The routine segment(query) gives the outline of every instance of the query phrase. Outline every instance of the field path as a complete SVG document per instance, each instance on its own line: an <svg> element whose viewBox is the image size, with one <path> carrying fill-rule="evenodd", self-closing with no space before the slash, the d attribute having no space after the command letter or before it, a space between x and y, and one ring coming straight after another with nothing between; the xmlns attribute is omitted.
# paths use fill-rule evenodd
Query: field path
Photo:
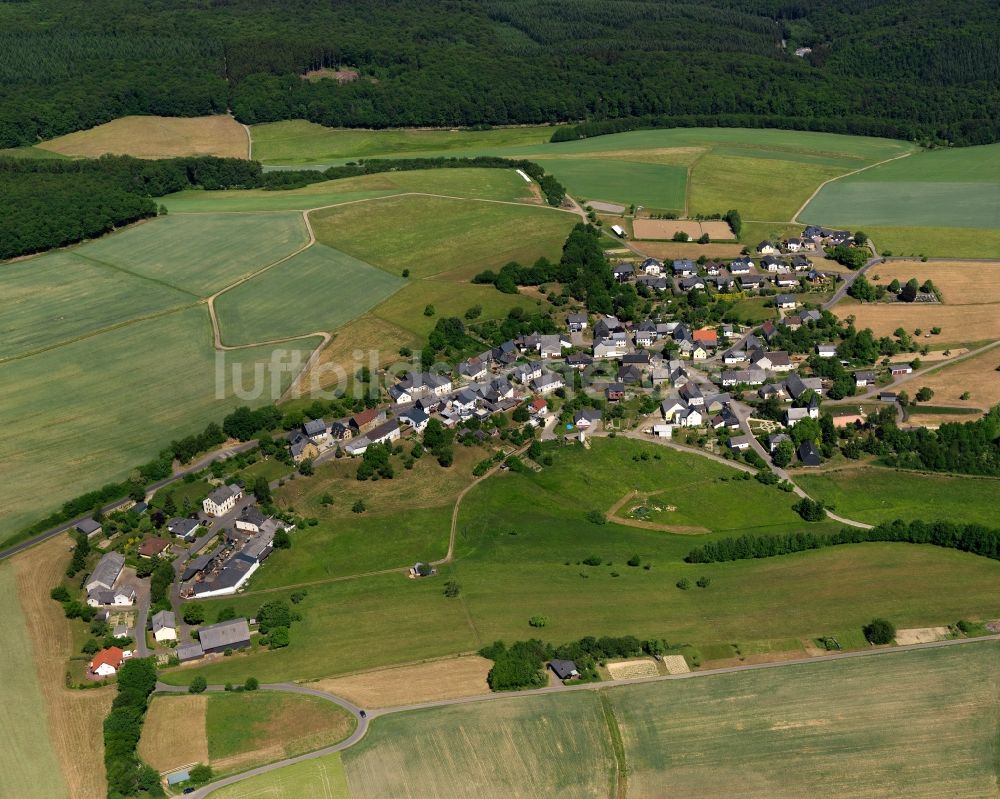
<svg viewBox="0 0 1000 799"><path fill-rule="evenodd" d="M890 162L911 156L914 151L910 151L869 165L826 180L821 183L795 212L790 221L794 224L803 224L798 218L808 205L824 187L828 184L873 168Z"/></svg>
<svg viewBox="0 0 1000 799"><path fill-rule="evenodd" d="M247 151L247 159L252 161L253 157L253 147L251 130L249 126L245 124L240 123L242 127L246 133L248 150Z"/></svg>

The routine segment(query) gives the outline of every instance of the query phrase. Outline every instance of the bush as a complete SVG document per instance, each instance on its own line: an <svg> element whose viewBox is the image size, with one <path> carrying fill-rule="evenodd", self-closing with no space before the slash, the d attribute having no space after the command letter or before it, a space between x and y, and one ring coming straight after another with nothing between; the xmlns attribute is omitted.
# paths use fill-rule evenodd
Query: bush
<svg viewBox="0 0 1000 799"><path fill-rule="evenodd" d="M293 592L290 596L290 601L294 604L298 604L302 602L307 595L307 591L303 589Z"/></svg>
<svg viewBox="0 0 1000 799"><path fill-rule="evenodd" d="M587 512L585 517L587 521L597 525L605 525L607 522L607 517L601 510L594 509Z"/></svg>
<svg viewBox="0 0 1000 799"><path fill-rule="evenodd" d="M358 499L352 506L352 512L359 514L364 513L367 509L366 505L362 499Z"/></svg>
<svg viewBox="0 0 1000 799"><path fill-rule="evenodd" d="M640 556L638 554L634 554L627 562L627 565L631 567L636 567L640 566L641 562Z"/></svg>
<svg viewBox="0 0 1000 799"><path fill-rule="evenodd" d="M676 583L676 587L682 590L688 590L691 586L690 580L687 578L683 578Z"/></svg>
<svg viewBox="0 0 1000 799"><path fill-rule="evenodd" d="M184 622L190 625L200 625L206 620L206 612L203 605L195 603L188 603L183 606L182 615Z"/></svg>
<svg viewBox="0 0 1000 799"><path fill-rule="evenodd" d="M541 628L546 626L548 622L548 618L543 615L533 615L529 620L529 625L536 628Z"/></svg>
<svg viewBox="0 0 1000 799"><path fill-rule="evenodd" d="M247 691L256 691L259 687L259 683L256 677L250 677L246 679L243 688Z"/></svg>
<svg viewBox="0 0 1000 799"><path fill-rule="evenodd" d="M213 771L211 766L199 763L189 770L189 778L192 783L198 785L209 782L213 776Z"/></svg>
<svg viewBox="0 0 1000 799"><path fill-rule="evenodd" d="M803 498L792 507L804 520L813 522L823 520L826 516L824 505L821 501L814 501L807 498Z"/></svg>
<svg viewBox="0 0 1000 799"><path fill-rule="evenodd" d="M696 581L696 585L700 588L708 588L711 582L710 578L706 577L707 576L702 576Z"/></svg>
<svg viewBox="0 0 1000 799"><path fill-rule="evenodd" d="M71 595L65 585L59 584L50 590L50 598L59 602L67 602L71 599Z"/></svg>
<svg viewBox="0 0 1000 799"><path fill-rule="evenodd" d="M263 604L257 611L256 618L259 631L263 634L268 634L272 629L282 627L286 628L290 627L293 621L293 615L291 610L283 600L273 600Z"/></svg>
<svg viewBox="0 0 1000 799"><path fill-rule="evenodd" d="M871 622L863 627L863 632L866 639L874 645L883 645L891 643L894 639L896 634L896 627L889 621L882 618L874 618Z"/></svg>
<svg viewBox="0 0 1000 799"><path fill-rule="evenodd" d="M288 647L290 640L289 631L287 627L279 627L272 628L268 635L268 645L270 649L274 649Z"/></svg>
<svg viewBox="0 0 1000 799"><path fill-rule="evenodd" d="M590 566L599 566L603 563L602 559L596 556L589 556L582 561L583 564Z"/></svg>
<svg viewBox="0 0 1000 799"><path fill-rule="evenodd" d="M444 595L449 598L455 598L459 596L460 592L460 585L455 579L451 579L445 584Z"/></svg>
<svg viewBox="0 0 1000 799"><path fill-rule="evenodd" d="M189 685L188 692L194 694L199 694L203 692L207 689L207 681L205 677L201 676L195 676Z"/></svg>

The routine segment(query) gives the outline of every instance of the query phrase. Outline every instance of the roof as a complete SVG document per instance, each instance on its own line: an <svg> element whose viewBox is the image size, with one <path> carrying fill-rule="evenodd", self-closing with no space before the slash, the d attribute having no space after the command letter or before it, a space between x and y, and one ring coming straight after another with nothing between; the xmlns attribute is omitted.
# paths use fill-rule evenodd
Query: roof
<svg viewBox="0 0 1000 799"><path fill-rule="evenodd" d="M150 557L159 554L169 546L169 541L165 539L156 537L152 537L144 540L140 545L137 552L141 556Z"/></svg>
<svg viewBox="0 0 1000 799"><path fill-rule="evenodd" d="M102 525L90 517L83 519L75 525L75 529L85 534L91 534L101 529Z"/></svg>
<svg viewBox="0 0 1000 799"><path fill-rule="evenodd" d="M204 654L203 648L200 643L195 642L183 644L178 646L174 651L178 658L181 662L201 658Z"/></svg>
<svg viewBox="0 0 1000 799"><path fill-rule="evenodd" d="M199 640L203 649L217 649L248 641L250 637L249 625L245 617L231 621L223 622L201 628L199 635Z"/></svg>
<svg viewBox="0 0 1000 799"><path fill-rule="evenodd" d="M111 588L124 567L125 557L121 553L115 552L107 552L100 560L94 570L87 584L98 583L108 588Z"/></svg>
<svg viewBox="0 0 1000 799"><path fill-rule="evenodd" d="M717 342L718 338L717 331L713 328L703 328L693 331L692 336L695 342L708 343L712 343Z"/></svg>
<svg viewBox="0 0 1000 799"><path fill-rule="evenodd" d="M602 418L602 413L600 410L592 408L582 408L575 413L573 421L578 422L582 420L586 420L592 422L600 421Z"/></svg>
<svg viewBox="0 0 1000 799"><path fill-rule="evenodd" d="M264 515L255 505L248 505L243 510L240 516L240 520L259 526L264 522L266 517Z"/></svg>
<svg viewBox="0 0 1000 799"><path fill-rule="evenodd" d="M200 522L196 519L177 517L169 520L166 526L169 532L175 535L181 536L185 536L200 526Z"/></svg>
<svg viewBox="0 0 1000 799"><path fill-rule="evenodd" d="M117 670L121 665L124 658L124 653L122 649L118 647L110 647L96 653L91 662L91 669L96 671L99 666L105 665L109 665Z"/></svg>
<svg viewBox="0 0 1000 799"><path fill-rule="evenodd" d="M324 420L320 418L305 422L303 427L304 431L307 435L312 436L324 434L327 430L327 426Z"/></svg>
<svg viewBox="0 0 1000 799"><path fill-rule="evenodd" d="M208 494L208 499L217 505L223 504L239 493L233 491L231 486L220 486Z"/></svg>
<svg viewBox="0 0 1000 799"><path fill-rule="evenodd" d="M151 622L153 632L155 633L163 629L176 629L176 620L175 615L172 611L162 610L153 615Z"/></svg>
<svg viewBox="0 0 1000 799"><path fill-rule="evenodd" d="M421 409L415 407L400 414L399 419L409 420L414 426L419 426L428 420L429 416Z"/></svg>
<svg viewBox="0 0 1000 799"><path fill-rule="evenodd" d="M532 400L530 406L533 410L538 411L544 408L547 408L547 402L543 399L539 397Z"/></svg>
<svg viewBox="0 0 1000 799"><path fill-rule="evenodd" d="M569 314L567 317L568 323L577 324L585 324L588 319L586 314L575 313L577 314Z"/></svg>
<svg viewBox="0 0 1000 799"><path fill-rule="evenodd" d="M568 679L578 675L578 671L575 662L571 660L557 659L550 660L550 667L559 679Z"/></svg>
<svg viewBox="0 0 1000 799"><path fill-rule="evenodd" d="M356 414L350 418L350 423L360 427L370 423L378 417L379 413L379 409L375 408L370 408Z"/></svg>
<svg viewBox="0 0 1000 799"><path fill-rule="evenodd" d="M800 461L807 466L817 466L821 464L821 459L812 441L804 441L799 447L797 451Z"/></svg>

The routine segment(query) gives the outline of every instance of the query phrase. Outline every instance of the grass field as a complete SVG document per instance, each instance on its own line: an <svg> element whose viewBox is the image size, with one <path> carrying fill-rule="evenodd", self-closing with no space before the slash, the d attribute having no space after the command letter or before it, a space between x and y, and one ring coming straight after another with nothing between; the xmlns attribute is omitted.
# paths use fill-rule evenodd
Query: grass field
<svg viewBox="0 0 1000 799"><path fill-rule="evenodd" d="M143 726L138 751L142 760L161 773L167 772L197 763L207 764L209 760L208 741L206 729L206 712L209 699L208 694L195 695L155 696L150 704Z"/></svg>
<svg viewBox="0 0 1000 799"><path fill-rule="evenodd" d="M897 255L905 255L950 258L1000 258L1000 229L983 229L952 227L904 227L866 226L864 230L870 237L880 252L889 251Z"/></svg>
<svg viewBox="0 0 1000 799"><path fill-rule="evenodd" d="M682 212L685 202L686 167L679 165L633 162L625 160L614 160L606 158L581 159L566 159L538 160L548 172L555 174L573 196L579 200L589 199L640 205L649 208Z"/></svg>
<svg viewBox="0 0 1000 799"><path fill-rule="evenodd" d="M911 520L945 519L957 522L977 523L991 526L996 523L995 498L1000 490L1000 481L991 479L918 473L874 467L859 467L796 475L796 482L814 498L822 500L839 514L854 519L874 523L898 519ZM960 416L953 421L965 421Z"/></svg>
<svg viewBox="0 0 1000 799"><path fill-rule="evenodd" d="M182 156L212 155L221 157L246 158L248 154L248 140L246 130L230 116L219 115L206 117L182 118L151 116L131 116L123 117L87 130L76 132L39 144L39 148L68 156L94 158L106 153L129 155L142 158L162 158Z"/></svg>
<svg viewBox="0 0 1000 799"><path fill-rule="evenodd" d="M314 332L335 330L381 302L406 284L403 279L322 244L316 244L261 275L221 295L215 303L225 344L244 344L290 337Z"/></svg>
<svg viewBox="0 0 1000 799"><path fill-rule="evenodd" d="M213 682L240 681L252 673L263 680L310 679L470 651L499 638L510 641L532 635L527 619L539 613L549 618L543 637L557 643L585 635L630 634L698 645L797 639L858 630L876 610L901 626L951 623L962 617L1000 617L996 588L1000 563L951 550L901 544L867 544L832 548L772 559L703 565L683 564L683 557L696 544L739 531L718 531L699 538L584 520L587 509L607 509L630 490L653 491L675 482L688 483L693 494L730 469L700 458L630 441L595 439L591 450L558 449L554 465L532 475L507 474L488 479L466 495L460 516L455 560L439 578L415 582L395 573L351 580L328 579L311 584L288 649L230 658L198 669ZM773 531L804 529L791 510L769 505L771 493L782 502L790 498L775 488L740 481L726 484L742 495L746 530ZM254 595L254 591L231 601L240 612L254 614L264 598L288 596L290 588ZM674 585L682 576L694 580L703 575L712 580L709 589L678 590ZM458 600L443 596L443 578L454 577L462 587ZM286 580L317 569L309 564L286 567ZM192 670L166 673L167 680L190 680ZM662 452L661 460L632 460L643 452ZM650 570L624 565L636 553ZM307 560L328 558L333 570L340 564L318 549ZM605 564L594 567L580 563L593 555ZM709 510L694 520L712 527ZM838 529L831 522L810 529ZM729 512L738 525L737 504Z"/></svg>
<svg viewBox="0 0 1000 799"><path fill-rule="evenodd" d="M853 227L891 226L977 228L1000 229L1000 145L994 145L921 152L829 184L810 203L801 216L806 222Z"/></svg>
<svg viewBox="0 0 1000 799"><path fill-rule="evenodd" d="M305 796L311 799L352 799L339 753L299 763L222 788L211 793L211 799L300 799Z"/></svg>
<svg viewBox="0 0 1000 799"><path fill-rule="evenodd" d="M0 795L28 799L46 799L69 795L49 737L48 716L39 682L26 620L18 597L15 564L3 561L0 565L0 601L6 611L0 615L0 647L6 655L0 662L0 720L5 730L18 732L7 736L7 744L0 750Z"/></svg>

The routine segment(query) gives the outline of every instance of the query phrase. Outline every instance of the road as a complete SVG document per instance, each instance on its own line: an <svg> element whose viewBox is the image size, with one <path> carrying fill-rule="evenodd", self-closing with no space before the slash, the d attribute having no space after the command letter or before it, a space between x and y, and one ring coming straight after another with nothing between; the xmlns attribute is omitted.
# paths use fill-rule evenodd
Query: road
<svg viewBox="0 0 1000 799"><path fill-rule="evenodd" d="M231 456L251 449L257 446L257 440L253 440L225 447L203 456L181 470L174 473L169 477L150 484L146 489L147 500L161 488L183 479L186 475L200 471L215 461L225 459ZM55 526L46 531L1 551L0 560L6 559L61 533L71 530L83 519L88 518L90 514L85 514ZM104 514L111 513L125 503L128 499L120 499L106 505L101 509Z"/></svg>
<svg viewBox="0 0 1000 799"><path fill-rule="evenodd" d="M971 639L956 639L886 648L875 648L787 660L700 670L681 674L623 679L610 682L588 683L569 686L558 684L543 688L449 699L371 710L362 718L361 709L341 697L292 683L269 684L260 686L260 690L281 691L316 696L339 705L353 714L358 724L351 736L337 744L303 755L279 761L209 783L189 795L194 799L205 799L215 790L292 765L348 749L363 739L372 720L389 715L445 707L533 697L538 695L607 690L627 686L707 677L778 668L788 668L831 661L890 655L923 650L1000 640L1000 634ZM187 693L186 687L157 683L157 691L173 693ZM222 686L214 685L207 689L214 692L225 690Z"/></svg>

